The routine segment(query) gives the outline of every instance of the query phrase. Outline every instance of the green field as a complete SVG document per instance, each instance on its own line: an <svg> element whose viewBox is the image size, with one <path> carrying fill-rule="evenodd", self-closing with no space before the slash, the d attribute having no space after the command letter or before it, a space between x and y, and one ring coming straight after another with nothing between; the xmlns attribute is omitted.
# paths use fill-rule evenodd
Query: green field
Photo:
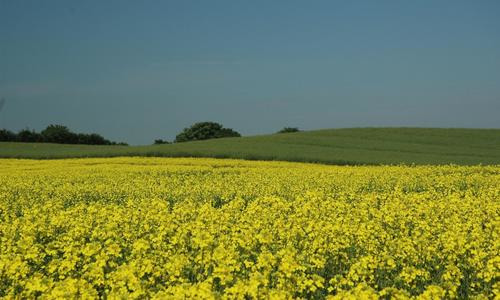
<svg viewBox="0 0 500 300"><path fill-rule="evenodd" d="M234 158L257 160L278 160L353 165L368 164L449 164L471 165L480 164L500 164L500 129L448 129L426 128L355 128L351 129L332 129L283 134L262 135L237 138L228 138L164 145L136 146L103 146L17 143L0 143L0 157L9 158L34 158L39 159L81 157L142 156L199 157Z"/></svg>

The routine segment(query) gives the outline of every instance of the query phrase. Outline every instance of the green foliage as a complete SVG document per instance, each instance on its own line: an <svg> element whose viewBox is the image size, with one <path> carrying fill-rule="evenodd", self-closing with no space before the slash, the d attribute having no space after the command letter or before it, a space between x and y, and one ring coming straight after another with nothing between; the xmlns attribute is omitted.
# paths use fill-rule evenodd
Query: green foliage
<svg viewBox="0 0 500 300"><path fill-rule="evenodd" d="M109 145L112 143L111 142L100 135L95 133L89 134L85 134L81 133L79 134L78 135L78 144L100 145Z"/></svg>
<svg viewBox="0 0 500 300"><path fill-rule="evenodd" d="M55 125L51 124L45 129L41 133L44 142L52 143L69 144L78 144L78 135L70 131L66 126L60 125Z"/></svg>
<svg viewBox="0 0 500 300"><path fill-rule="evenodd" d="M22 129L24 130L19 131L17 135L16 141L21 142L27 142L31 143L36 142L42 142L43 140L42 136L38 133L33 130L26 129Z"/></svg>
<svg viewBox="0 0 500 300"><path fill-rule="evenodd" d="M241 135L237 132L232 129L228 128L224 128L221 124L213 122L200 122L195 124L188 128L185 128L181 133L176 136L175 141L176 143L183 142L202 140L227 137L240 137Z"/></svg>
<svg viewBox="0 0 500 300"><path fill-rule="evenodd" d="M277 132L278 133L288 133L299 132L300 130L296 127L284 127L284 128Z"/></svg>
<svg viewBox="0 0 500 300"><path fill-rule="evenodd" d="M68 127L61 125L55 125L51 124L40 133L33 130L26 129L20 130L17 134L5 129L0 129L0 142L14 142L37 143L46 143L69 144L107 145L128 145L125 143L118 143L109 141L100 135L95 133L88 134L82 133L75 133L69 130Z"/></svg>
<svg viewBox="0 0 500 300"><path fill-rule="evenodd" d="M170 144L170 142L162 139L155 139L154 142L155 145L164 144Z"/></svg>
<svg viewBox="0 0 500 300"><path fill-rule="evenodd" d="M11 131L4 129L0 129L0 141L3 142L13 142L17 140L16 134Z"/></svg>

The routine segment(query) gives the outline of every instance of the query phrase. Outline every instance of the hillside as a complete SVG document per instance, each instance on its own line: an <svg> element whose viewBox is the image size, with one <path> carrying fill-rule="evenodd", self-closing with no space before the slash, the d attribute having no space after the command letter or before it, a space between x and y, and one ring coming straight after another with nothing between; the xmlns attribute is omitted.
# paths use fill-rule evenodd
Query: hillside
<svg viewBox="0 0 500 300"><path fill-rule="evenodd" d="M362 164L456 164L464 165L485 164L500 164L500 129L448 129L426 128L354 128L350 129L327 129L294 133L265 135L236 138L229 138L174 144L143 146L103 146L17 143L0 143L0 157L9 158L34 158L39 159L81 157L137 156L202 157L233 158L267 160L279 160L353 165Z"/></svg>

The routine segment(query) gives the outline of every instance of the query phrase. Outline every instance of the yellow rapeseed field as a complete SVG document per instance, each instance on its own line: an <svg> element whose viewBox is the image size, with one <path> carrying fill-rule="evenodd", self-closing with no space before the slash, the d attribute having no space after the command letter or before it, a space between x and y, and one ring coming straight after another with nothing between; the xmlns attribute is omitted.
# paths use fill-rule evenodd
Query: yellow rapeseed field
<svg viewBox="0 0 500 300"><path fill-rule="evenodd" d="M500 294L500 166L461 167L457 166L390 166L342 167L295 163L176 158L107 158L41 161L27 160L0 160L0 298L30 298L185 299L253 299L322 298L343 299L411 298L424 299L457 298L494 298Z"/></svg>

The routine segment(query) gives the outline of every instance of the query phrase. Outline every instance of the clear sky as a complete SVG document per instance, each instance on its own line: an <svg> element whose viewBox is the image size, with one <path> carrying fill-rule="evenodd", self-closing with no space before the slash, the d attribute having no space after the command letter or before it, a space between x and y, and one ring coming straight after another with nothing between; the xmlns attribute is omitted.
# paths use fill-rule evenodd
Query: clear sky
<svg viewBox="0 0 500 300"><path fill-rule="evenodd" d="M137 144L149 144L156 138L173 139L177 132L197 121L217 121L246 135L272 133L287 125L307 129L377 126L462 127L500 128L500 1L269 1L192 1L188 0L170 1L51 1L0 0L0 96L7 100L0 114L0 126L16 131L25 128L40 130L51 123L63 124L78 132L97 132L109 139Z"/></svg>

